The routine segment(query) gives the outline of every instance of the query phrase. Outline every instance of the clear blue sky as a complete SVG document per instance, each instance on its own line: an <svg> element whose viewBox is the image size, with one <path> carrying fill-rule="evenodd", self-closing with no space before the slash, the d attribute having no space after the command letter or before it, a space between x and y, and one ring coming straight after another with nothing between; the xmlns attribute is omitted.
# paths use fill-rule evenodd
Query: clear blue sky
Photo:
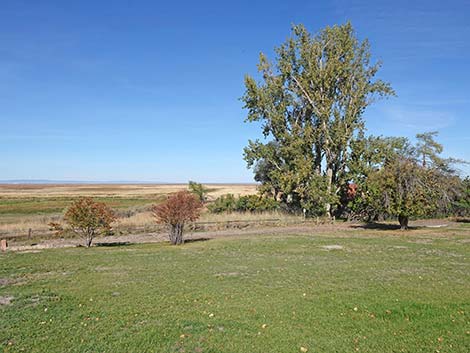
<svg viewBox="0 0 470 353"><path fill-rule="evenodd" d="M0 11L0 179L125 180L184 182L190 179L205 182L252 182L252 172L247 170L241 154L248 139L261 136L257 126L242 123L246 114L238 98L244 93L243 78L246 73L255 74L260 50L271 56L273 48L289 37L291 23L302 23L313 33L326 26L351 20L360 38L369 38L374 56L384 62L380 77L391 82L399 96L371 107L365 114L369 131L374 134L412 136L421 131L440 130L440 139L449 155L470 160L470 2L466 0L372 1L255 1L40 1L3 0Z"/></svg>

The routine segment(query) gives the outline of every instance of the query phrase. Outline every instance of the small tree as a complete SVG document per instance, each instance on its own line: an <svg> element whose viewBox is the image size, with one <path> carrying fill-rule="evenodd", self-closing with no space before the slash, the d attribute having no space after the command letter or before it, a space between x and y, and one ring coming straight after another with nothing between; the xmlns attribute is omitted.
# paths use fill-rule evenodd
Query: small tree
<svg viewBox="0 0 470 353"><path fill-rule="evenodd" d="M409 217L413 216L417 217L425 215L430 208L435 206L436 202L428 178L428 171L410 159L400 158L386 165L380 170L368 177L370 198L375 210L381 210L387 214L397 216L401 229L406 230L408 226Z"/></svg>
<svg viewBox="0 0 470 353"><path fill-rule="evenodd" d="M108 233L112 230L111 225L115 220L116 218L113 211L106 204L99 202L95 202L91 197L81 197L68 208L65 214L64 219L73 231L85 239L85 246L90 247L95 236Z"/></svg>
<svg viewBox="0 0 470 353"><path fill-rule="evenodd" d="M200 215L200 211L202 207L202 204L196 196L187 191L181 191L171 196L164 202L153 207L153 212L157 222L169 226L169 236L171 244L176 245L184 244L183 235L183 230L186 221L195 221Z"/></svg>
<svg viewBox="0 0 470 353"><path fill-rule="evenodd" d="M200 202L204 203L205 201L206 203L207 197L208 189L204 187L201 183L198 183L193 181L189 181L188 185L189 189L192 194L196 195Z"/></svg>

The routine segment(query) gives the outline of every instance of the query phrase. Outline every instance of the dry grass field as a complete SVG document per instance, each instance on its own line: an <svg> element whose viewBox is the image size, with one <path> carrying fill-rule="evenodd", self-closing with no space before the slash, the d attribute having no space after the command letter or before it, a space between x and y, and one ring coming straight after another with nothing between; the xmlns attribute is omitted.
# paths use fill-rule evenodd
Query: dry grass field
<svg viewBox="0 0 470 353"><path fill-rule="evenodd" d="M64 210L72 201L81 196L90 196L100 201L105 202L118 211L119 218L116 227L120 232L127 233L133 231L150 231L155 230L155 225L149 209L151 205L162 201L167 195L187 188L187 184L48 184L0 184L0 237L6 237L11 238L28 235L31 228L33 236L51 236L48 223L60 221ZM213 200L221 195L229 193L236 195L256 194L256 184L207 184L209 200ZM206 222L217 222L221 219L210 215L204 215L201 221ZM269 214L263 218L273 218ZM224 219L228 216L220 216Z"/></svg>
<svg viewBox="0 0 470 353"><path fill-rule="evenodd" d="M165 195L182 190L187 189L187 184L0 184L0 198L26 198L37 197L41 198L60 197L75 197L82 196L105 197L144 197L161 195ZM209 197L215 198L223 194L231 193L237 195L246 195L256 193L256 184L204 184L209 190Z"/></svg>

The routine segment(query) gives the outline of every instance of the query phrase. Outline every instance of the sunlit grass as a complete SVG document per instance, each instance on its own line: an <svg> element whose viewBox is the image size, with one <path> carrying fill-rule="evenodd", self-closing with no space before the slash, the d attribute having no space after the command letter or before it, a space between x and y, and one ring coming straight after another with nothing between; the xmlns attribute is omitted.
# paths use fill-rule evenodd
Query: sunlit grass
<svg viewBox="0 0 470 353"><path fill-rule="evenodd" d="M382 231L318 236L285 235L213 240L188 243L180 247L161 244L47 250L37 253L9 253L0 255L0 278L3 284L0 288L0 297L11 298L11 304L0 306L0 343L6 352L298 352L302 346L313 352L469 352L470 275L468 227L459 227L442 234L435 230L420 234Z"/></svg>

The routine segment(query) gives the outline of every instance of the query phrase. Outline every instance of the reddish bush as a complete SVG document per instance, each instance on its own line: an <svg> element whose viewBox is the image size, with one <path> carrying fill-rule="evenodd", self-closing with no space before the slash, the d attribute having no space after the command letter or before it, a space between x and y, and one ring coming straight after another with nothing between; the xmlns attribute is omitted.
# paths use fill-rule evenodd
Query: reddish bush
<svg viewBox="0 0 470 353"><path fill-rule="evenodd" d="M49 230L52 231L53 231L56 236L59 236L63 234L64 230L61 224L57 222L50 222L49 224L48 222Z"/></svg>
<svg viewBox="0 0 470 353"><path fill-rule="evenodd" d="M355 197L357 193L357 191L358 185L354 183L351 183L347 185L347 189L346 192L348 200L353 200Z"/></svg>
<svg viewBox="0 0 470 353"><path fill-rule="evenodd" d="M190 221L195 221L200 215L202 204L196 196L186 191L181 191L171 196L163 203L153 207L153 212L158 223L169 225L169 236L171 244L178 245L184 243L183 236L183 231L185 222Z"/></svg>
<svg viewBox="0 0 470 353"><path fill-rule="evenodd" d="M106 204L99 202L95 202L91 197L83 197L72 203L72 204L66 211L64 218L73 231L85 239L85 246L90 247L95 236L99 234L105 234L111 232L111 224L116 219L113 211Z"/></svg>

